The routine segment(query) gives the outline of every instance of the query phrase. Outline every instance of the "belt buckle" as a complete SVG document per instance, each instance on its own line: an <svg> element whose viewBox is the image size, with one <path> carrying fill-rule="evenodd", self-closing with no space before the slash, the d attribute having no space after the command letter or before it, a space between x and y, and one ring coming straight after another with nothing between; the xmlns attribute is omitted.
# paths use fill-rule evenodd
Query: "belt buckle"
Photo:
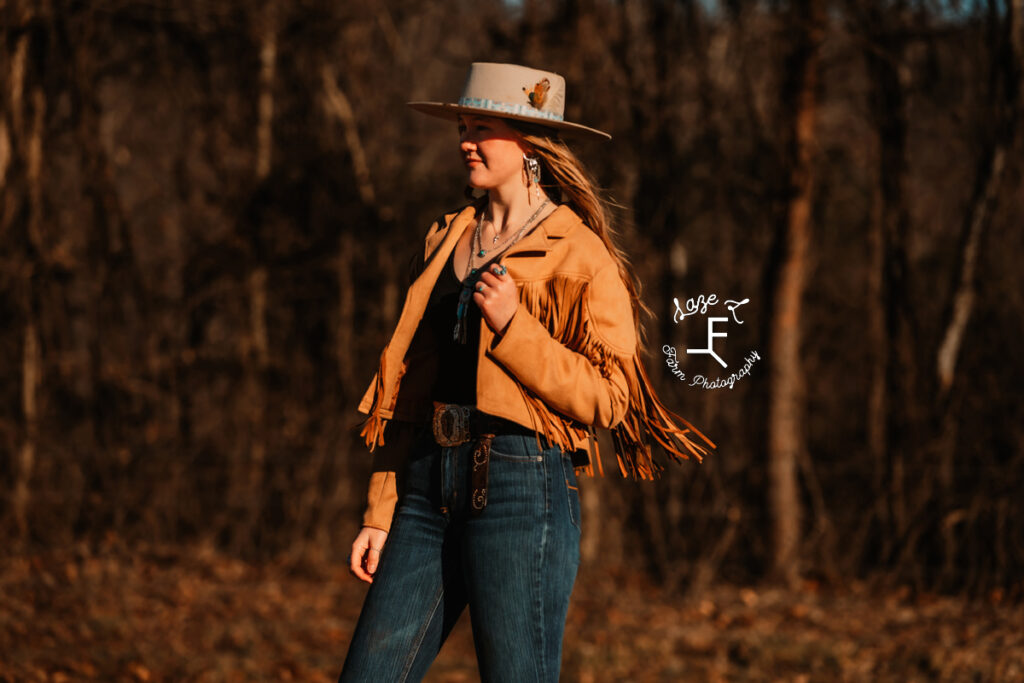
<svg viewBox="0 0 1024 683"><path fill-rule="evenodd" d="M470 412L469 407L456 404L441 404L435 408L432 425L435 439L439 445L447 447L458 446L470 440L469 419Z"/></svg>

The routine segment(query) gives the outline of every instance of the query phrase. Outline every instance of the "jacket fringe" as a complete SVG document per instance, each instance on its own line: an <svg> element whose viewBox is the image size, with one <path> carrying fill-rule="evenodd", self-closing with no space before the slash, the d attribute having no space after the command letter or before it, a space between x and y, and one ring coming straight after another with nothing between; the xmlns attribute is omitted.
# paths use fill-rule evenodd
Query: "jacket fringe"
<svg viewBox="0 0 1024 683"><path fill-rule="evenodd" d="M546 280L518 283L520 304L544 325L552 336L570 348L578 350L584 347L587 334L587 325L583 315L582 303L589 283L581 278L557 275ZM535 393L517 383L532 419L534 429L546 439L549 444L557 445L569 453L575 448L575 442L587 435L586 427L553 412ZM557 308L551 305L552 301L572 302L573 305L565 305ZM592 469L589 465L586 472L592 476Z"/></svg>
<svg viewBox="0 0 1024 683"><path fill-rule="evenodd" d="M368 417L364 422L360 435L364 438L371 454L377 446L385 446L384 431L389 419L381 414L385 407L383 404L384 386L386 375L386 365L387 346L381 354L374 390L373 401ZM394 381L395 386L387 409L393 411L397 401L398 391L401 380L407 368L404 362L399 369L398 374Z"/></svg>
<svg viewBox="0 0 1024 683"><path fill-rule="evenodd" d="M664 469L653 460L650 447L645 440L649 433L673 460L680 461L694 457L699 461L715 444L685 419L664 406L655 392L640 357L636 352L626 355L616 352L600 340L591 330L583 303L589 283L579 278L557 276L543 281L521 283L520 288L520 303L542 323L554 337L570 348L586 356L605 378L610 378L616 369L624 373L629 390L628 408L621 422L610 430L621 476L637 479L653 479ZM543 401L531 391L519 386L533 419L534 428L551 443L560 445L564 450L573 450L573 436L580 440L588 436L587 427L551 411ZM604 474L595 439L593 443L598 474ZM593 463L580 469L590 476L594 476ZM562 306L552 306L553 301L563 302ZM698 436L707 447L690 436Z"/></svg>
<svg viewBox="0 0 1024 683"><path fill-rule="evenodd" d="M715 444L685 419L664 406L654 391L639 355L634 355L631 363L626 364L624 369L629 387L629 408L622 422L611 430L621 474L641 479L653 479L663 468L653 461L651 450L644 438L645 433L650 434L672 459L678 462L689 459L691 455L701 463L709 448L716 448ZM691 438L691 434L698 436L708 447Z"/></svg>

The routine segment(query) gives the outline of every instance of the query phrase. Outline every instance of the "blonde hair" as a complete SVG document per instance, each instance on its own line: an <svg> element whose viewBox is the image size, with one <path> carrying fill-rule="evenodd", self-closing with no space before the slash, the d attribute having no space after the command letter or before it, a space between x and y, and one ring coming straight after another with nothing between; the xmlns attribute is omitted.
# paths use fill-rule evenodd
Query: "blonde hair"
<svg viewBox="0 0 1024 683"><path fill-rule="evenodd" d="M639 352L643 352L646 348L644 323L641 319L641 312L652 317L654 312L639 298L642 286L630 269L630 260L617 243L619 237L609 218L610 203L601 196L593 179L573 152L559 136L547 128L516 120L507 120L508 124L518 132L524 144L531 149L541 164L541 188L556 201L562 199L602 241L617 264L620 275L628 290L631 300Z"/></svg>

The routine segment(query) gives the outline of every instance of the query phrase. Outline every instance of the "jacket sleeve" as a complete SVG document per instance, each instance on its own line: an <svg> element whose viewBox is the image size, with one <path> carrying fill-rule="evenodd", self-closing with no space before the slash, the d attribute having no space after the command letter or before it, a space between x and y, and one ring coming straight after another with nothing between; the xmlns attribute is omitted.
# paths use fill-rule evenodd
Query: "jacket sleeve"
<svg viewBox="0 0 1024 683"><path fill-rule="evenodd" d="M386 437L384 446L380 446L374 451L372 470L366 494L366 505L362 517L362 525L379 529L389 532L398 495L398 477L414 437L414 426L410 423L391 419L385 429ZM425 259L423 251L417 250L411 254L405 274L405 290L407 291L425 267ZM363 397L360 407L361 412L368 413L377 381L379 375L375 375ZM436 220L427 231L427 237L437 230L441 222Z"/></svg>
<svg viewBox="0 0 1024 683"><path fill-rule="evenodd" d="M392 420L387 424L385 445L378 447L373 454L373 465L366 498L366 505L362 520L362 525L389 531L397 499L402 470L409 453L414 446L421 426L411 422L396 420Z"/></svg>
<svg viewBox="0 0 1024 683"><path fill-rule="evenodd" d="M584 424L610 429L622 421L629 407L630 396L627 378L623 369L636 354L636 336L630 297L615 264L611 263L601 269L593 278L583 297L581 317L564 314L567 319L580 319L576 329L568 332L576 341L571 348L552 336L545 325L521 303L506 329L492 340L489 351L516 379L553 409ZM564 312L578 303L570 300L554 300L547 304Z"/></svg>
<svg viewBox="0 0 1024 683"><path fill-rule="evenodd" d="M392 471L374 471L371 476L367 494L367 504L363 514L362 526L376 528L389 532L397 498L396 473Z"/></svg>

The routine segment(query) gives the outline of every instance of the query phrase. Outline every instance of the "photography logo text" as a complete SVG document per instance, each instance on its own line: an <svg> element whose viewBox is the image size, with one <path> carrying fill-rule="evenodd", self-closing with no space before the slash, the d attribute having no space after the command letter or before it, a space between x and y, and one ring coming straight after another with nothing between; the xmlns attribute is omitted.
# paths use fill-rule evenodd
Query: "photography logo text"
<svg viewBox="0 0 1024 683"><path fill-rule="evenodd" d="M696 316L706 317L706 343L704 348L688 348L684 351L688 354L707 355L714 359L723 369L728 370L730 365L715 349L715 339L728 337L728 327L733 324L743 325L739 309L749 302L749 298L738 300L730 299L720 302L716 294L702 295L686 300L684 309L678 298L673 298L674 309L673 322L680 325L687 317ZM727 388L732 389L738 381L749 375L754 364L762 359L756 350L749 351L743 358L743 364L726 376L718 376L713 379L699 373L688 379L679 366L676 348L670 345L665 345L661 348L666 356L666 363L677 378L681 381L688 381L690 386L708 389ZM724 316L708 315L716 307L723 307L729 314Z"/></svg>

